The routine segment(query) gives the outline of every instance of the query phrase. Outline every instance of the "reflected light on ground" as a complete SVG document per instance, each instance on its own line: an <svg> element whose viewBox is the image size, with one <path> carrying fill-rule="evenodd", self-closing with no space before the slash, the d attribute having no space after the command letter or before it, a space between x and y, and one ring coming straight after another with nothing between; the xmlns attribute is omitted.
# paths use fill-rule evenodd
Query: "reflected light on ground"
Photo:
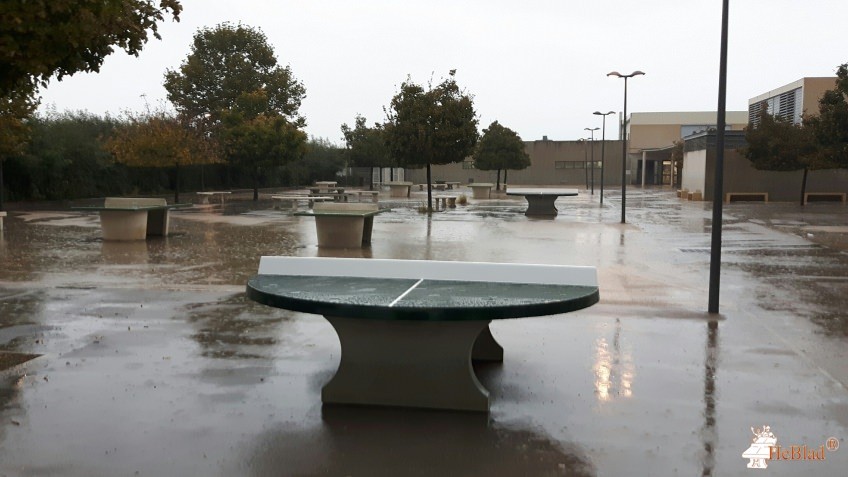
<svg viewBox="0 0 848 477"><path fill-rule="evenodd" d="M634 370L632 354L629 350L622 352L621 339L621 327L620 320L616 320L616 327L611 347L605 336L595 340L595 360L593 366L595 393L599 401L604 402L612 401L615 397L623 397L628 398L632 396L632 384L634 377Z"/></svg>

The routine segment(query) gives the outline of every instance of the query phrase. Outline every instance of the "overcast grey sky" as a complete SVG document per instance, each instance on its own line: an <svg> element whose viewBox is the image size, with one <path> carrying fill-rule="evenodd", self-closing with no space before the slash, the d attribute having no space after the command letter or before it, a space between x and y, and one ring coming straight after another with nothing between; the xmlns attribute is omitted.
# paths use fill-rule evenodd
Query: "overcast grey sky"
<svg viewBox="0 0 848 477"><path fill-rule="evenodd" d="M622 111L623 80L605 76L613 69L626 74L639 69L647 74L628 81L628 111L715 111L717 104L721 0L520 0L310 0L294 1L252 0L183 0L182 22L161 24L162 41L151 40L137 59L118 51L107 59L99 74L79 74L59 82L54 81L42 93L42 108L85 110L100 114L144 109L144 96L151 105L167 99L162 83L166 68L176 69L188 54L193 34L200 28L224 22L241 23L263 29L281 64L288 64L308 92L301 110L307 121L306 133L341 144L340 124L352 124L358 112L372 122L385 120L383 109L408 75L417 83L426 84L432 76L436 83L456 68L458 84L474 96L481 130L494 120L516 131L524 139L575 139L586 135L585 127L601 127L601 120L592 111ZM833 76L837 65L848 62L848 50L844 32L848 9L847 0L730 0L727 110L746 110L747 99L806 76ZM615 137L614 120L607 120L608 137Z"/></svg>

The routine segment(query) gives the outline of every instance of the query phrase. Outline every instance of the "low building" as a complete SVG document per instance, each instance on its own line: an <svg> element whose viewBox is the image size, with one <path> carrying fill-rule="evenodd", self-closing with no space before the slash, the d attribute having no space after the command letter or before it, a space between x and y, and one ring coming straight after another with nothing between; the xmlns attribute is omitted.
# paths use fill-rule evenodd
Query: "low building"
<svg viewBox="0 0 848 477"><path fill-rule="evenodd" d="M769 201L800 202L803 176L803 171L765 171L755 169L747 158L739 151L746 145L744 131L726 131L725 138L723 194L742 193L765 193ZM681 187L691 192L698 191L702 193L703 200L709 201L713 200L716 157L716 130L689 135L685 140L683 168ZM808 172L806 193L843 193L848 191L848 170L831 170L812 171Z"/></svg>
<svg viewBox="0 0 848 477"><path fill-rule="evenodd" d="M500 181L512 184L551 186L567 185L591 188L594 180L594 188L600 189L602 165L605 186L621 185L621 173L622 143L617 140L607 140L603 146L601 141L577 140L563 141L544 138L534 141L525 141L525 150L530 158L531 164L527 169L502 171ZM460 163L431 166L432 181L453 181L465 183L480 182L496 183L498 172L475 169L472 158ZM426 169L406 169L406 179L415 183L426 183ZM602 150L604 154L603 161L601 156Z"/></svg>

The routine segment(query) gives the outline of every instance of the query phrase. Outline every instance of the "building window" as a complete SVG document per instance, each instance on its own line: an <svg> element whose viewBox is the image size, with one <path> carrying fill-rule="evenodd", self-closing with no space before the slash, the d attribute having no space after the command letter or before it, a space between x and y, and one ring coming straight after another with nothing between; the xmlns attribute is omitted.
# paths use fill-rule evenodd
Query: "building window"
<svg viewBox="0 0 848 477"><path fill-rule="evenodd" d="M467 160L462 162L462 169L467 170L476 168L474 166L474 161L470 160Z"/></svg>
<svg viewBox="0 0 848 477"><path fill-rule="evenodd" d="M555 161L554 165L556 169L582 169L586 167L584 161L576 161L570 160L572 161Z"/></svg>

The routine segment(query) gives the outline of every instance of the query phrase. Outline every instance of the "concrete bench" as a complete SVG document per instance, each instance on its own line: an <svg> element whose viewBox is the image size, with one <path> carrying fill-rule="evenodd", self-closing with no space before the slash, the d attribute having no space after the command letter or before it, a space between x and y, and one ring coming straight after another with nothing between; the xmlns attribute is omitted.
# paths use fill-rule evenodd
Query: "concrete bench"
<svg viewBox="0 0 848 477"><path fill-rule="evenodd" d="M699 190L695 190L697 191L693 191L687 192L686 199L692 201L702 201L703 199L702 192Z"/></svg>
<svg viewBox="0 0 848 477"><path fill-rule="evenodd" d="M688 190L686 189L681 189L676 191L677 197L684 199L688 199Z"/></svg>
<svg viewBox="0 0 848 477"><path fill-rule="evenodd" d="M131 240L143 240L148 236L167 236L169 227L169 210L175 208L191 207L193 204L173 204L169 205L165 199L157 198L105 198L103 206L72 207L72 209L79 210L99 211L101 226L104 240L126 241Z"/></svg>
<svg viewBox="0 0 848 477"><path fill-rule="evenodd" d="M473 183L468 185L472 190L472 197L475 199L489 199L490 197L491 191L495 184L489 183Z"/></svg>
<svg viewBox="0 0 848 477"><path fill-rule="evenodd" d="M281 208L284 203L288 203L289 208L297 209L299 203L306 203L311 208L315 202L333 201L333 197L298 195L272 195L271 197L275 202L274 208Z"/></svg>
<svg viewBox="0 0 848 477"><path fill-rule="evenodd" d="M457 196L449 196L441 195L439 196L434 196L433 199L435 203L435 207L438 209L440 207L440 203L443 208L448 208L446 207L455 208L456 206L456 202Z"/></svg>
<svg viewBox="0 0 848 477"><path fill-rule="evenodd" d="M846 193L836 192L809 192L804 194L804 205L810 202L819 201L839 201L844 204L846 203Z"/></svg>
<svg viewBox="0 0 848 477"><path fill-rule="evenodd" d="M768 193L764 192L731 192L726 194L725 203L729 203L736 201L757 201L768 202Z"/></svg>
<svg viewBox="0 0 848 477"><path fill-rule="evenodd" d="M595 267L445 261L293 257L261 257L258 273L247 281L246 292L250 299L269 306L324 316L335 329L341 344L341 359L336 375L322 388L321 398L324 403L414 407L484 412L489 411L489 393L476 377L471 361L502 362L505 352L488 328L492 320L554 315L551 319L566 319L562 314L593 306L600 298Z"/></svg>
<svg viewBox="0 0 848 477"><path fill-rule="evenodd" d="M445 182L447 189L453 189L461 184L460 182Z"/></svg>
<svg viewBox="0 0 848 477"><path fill-rule="evenodd" d="M379 200L379 191L357 191L353 192L358 196L358 201L362 202L364 197L369 197L371 202L377 203Z"/></svg>
<svg viewBox="0 0 848 477"><path fill-rule="evenodd" d="M202 192L197 192L196 194L202 197L201 204L208 204L210 196L219 195L223 206L224 202L225 196L232 193L229 191L204 191Z"/></svg>
<svg viewBox="0 0 848 477"><path fill-rule="evenodd" d="M4 227L3 224L4 217L8 216L7 215L7 212L3 211L0 211L0 231L2 231Z"/></svg>
<svg viewBox="0 0 848 477"><path fill-rule="evenodd" d="M316 203L311 211L297 212L293 215L302 216L311 216L315 218L318 243L318 247L335 248L357 248L370 245L373 226L373 220L374 216L390 209L380 209L377 204L359 203L327 203Z"/></svg>

